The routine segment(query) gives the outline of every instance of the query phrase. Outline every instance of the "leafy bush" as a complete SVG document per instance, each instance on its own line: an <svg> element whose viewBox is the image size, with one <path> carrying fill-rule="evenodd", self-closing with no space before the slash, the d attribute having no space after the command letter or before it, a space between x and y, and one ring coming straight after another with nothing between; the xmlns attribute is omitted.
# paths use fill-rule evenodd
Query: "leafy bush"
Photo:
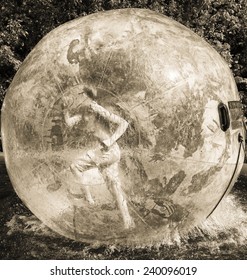
<svg viewBox="0 0 247 280"><path fill-rule="evenodd" d="M131 7L136 8L147 8L167 15L182 23L193 30L199 35L207 40L227 61L237 79L238 84L243 96L247 94L246 88L247 82L247 0L219 0L215 1L211 0L146 0L68 0L64 1L54 0L1 0L0 17L0 106L7 89L13 77L21 63L30 51L44 35L59 25L69 20L99 11L106 10Z"/></svg>

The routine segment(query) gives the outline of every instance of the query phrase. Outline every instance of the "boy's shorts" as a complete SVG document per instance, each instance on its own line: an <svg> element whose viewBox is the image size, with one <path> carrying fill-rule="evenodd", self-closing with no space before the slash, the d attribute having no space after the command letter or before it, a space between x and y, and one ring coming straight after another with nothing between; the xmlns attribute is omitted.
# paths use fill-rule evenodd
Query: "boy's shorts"
<svg viewBox="0 0 247 280"><path fill-rule="evenodd" d="M104 150L99 148L93 149L88 151L76 160L75 160L73 164L75 168L81 172L82 172L91 168L95 168L96 167L101 168L105 168L110 166L115 163L120 161L120 155L121 155L119 147L117 143L114 143L108 150Z"/></svg>

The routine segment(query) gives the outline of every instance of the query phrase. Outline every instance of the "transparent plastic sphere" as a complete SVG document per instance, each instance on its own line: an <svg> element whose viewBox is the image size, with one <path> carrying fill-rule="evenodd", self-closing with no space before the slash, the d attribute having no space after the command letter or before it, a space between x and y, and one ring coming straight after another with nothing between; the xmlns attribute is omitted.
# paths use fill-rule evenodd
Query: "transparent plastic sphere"
<svg viewBox="0 0 247 280"><path fill-rule="evenodd" d="M240 100L232 74L227 64L209 44L185 27L172 19L148 10L134 9L125 9L98 13L73 20L53 30L38 43L23 63L7 92L2 111L2 136L7 168L14 187L18 195L32 212L51 229L65 236L76 240L105 243L110 242L148 243L161 240L168 234L172 235L174 231L185 232L206 219L225 195L229 192L241 169L245 153L240 148L239 135L243 136Z"/></svg>

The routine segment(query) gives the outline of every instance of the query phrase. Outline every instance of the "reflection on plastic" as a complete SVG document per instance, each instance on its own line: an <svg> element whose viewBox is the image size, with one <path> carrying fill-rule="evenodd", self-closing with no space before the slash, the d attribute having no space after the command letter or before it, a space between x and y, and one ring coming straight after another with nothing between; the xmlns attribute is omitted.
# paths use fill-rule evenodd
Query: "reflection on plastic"
<svg viewBox="0 0 247 280"><path fill-rule="evenodd" d="M242 125L231 126L232 111L224 125L229 127L222 132L218 108L219 104L239 100L234 80L226 63L208 44L182 25L166 17L147 10L126 9L94 14L67 23L50 32L31 52L16 75L5 98L2 116L2 129L7 168L16 192L33 213L47 225L59 233L73 239L96 242L114 242L147 243L160 240L168 233L187 231L205 219L225 191L234 170L239 143L237 137L239 133L244 134ZM244 156L241 152L234 182L240 172Z"/></svg>

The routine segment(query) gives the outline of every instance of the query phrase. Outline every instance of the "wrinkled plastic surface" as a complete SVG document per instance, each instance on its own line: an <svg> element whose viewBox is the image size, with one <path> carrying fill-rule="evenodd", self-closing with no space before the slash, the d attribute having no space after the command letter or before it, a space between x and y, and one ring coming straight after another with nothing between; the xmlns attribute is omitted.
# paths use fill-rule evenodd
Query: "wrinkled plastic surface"
<svg viewBox="0 0 247 280"><path fill-rule="evenodd" d="M183 232L203 221L219 201L229 184L235 168L239 149L238 134L243 132L239 110L228 108L228 101L239 101L236 85L227 64L207 43L182 25L162 15L147 10L127 9L93 14L67 23L55 29L42 39L25 60L9 88L2 110L2 133L7 169L17 194L35 215L55 231L70 238L84 241L149 243L161 239L177 230ZM221 128L218 107L220 103L225 104L229 110L231 125L225 132ZM102 145L103 140L108 140L124 122L128 128L122 126L119 138L109 147ZM232 186L241 169L244 155L241 151ZM76 124L66 123L66 111L71 116L80 116ZM85 87L91 92L91 97L83 100ZM104 139L96 136L103 130L107 132Z"/></svg>

